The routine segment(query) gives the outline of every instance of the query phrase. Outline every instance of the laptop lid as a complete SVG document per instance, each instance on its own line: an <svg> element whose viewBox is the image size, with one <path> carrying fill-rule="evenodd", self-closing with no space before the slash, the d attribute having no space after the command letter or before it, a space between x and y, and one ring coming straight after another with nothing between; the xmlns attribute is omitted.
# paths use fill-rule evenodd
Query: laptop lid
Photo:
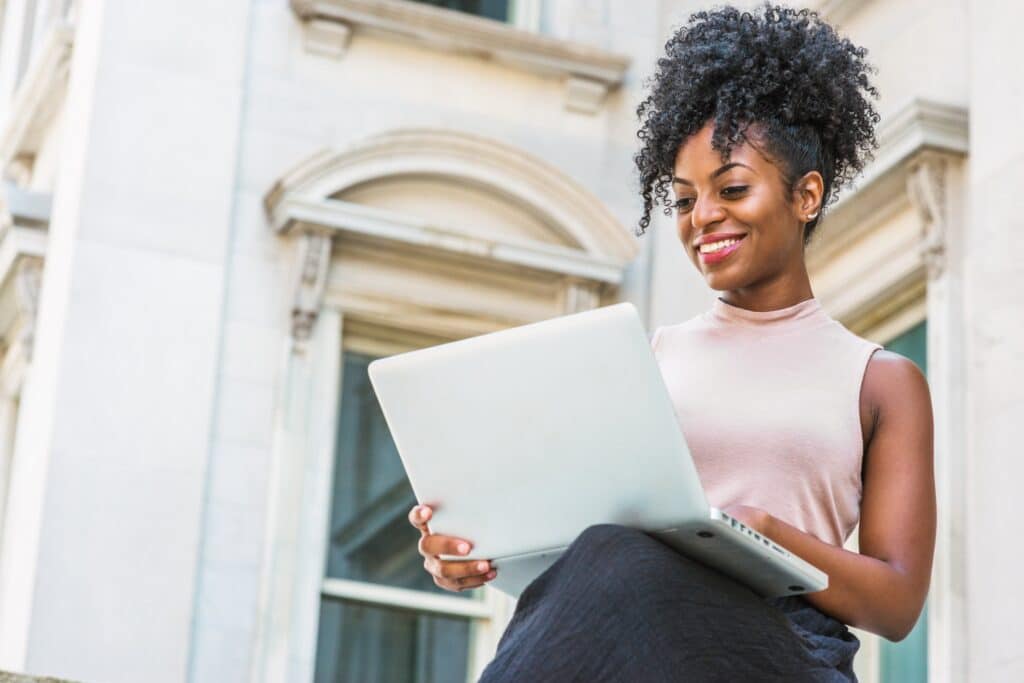
<svg viewBox="0 0 1024 683"><path fill-rule="evenodd" d="M468 539L475 544L470 558L497 558L567 545L590 524L608 522L654 530L709 516L708 505L643 325L633 304L622 303L376 360L368 366L369 376L418 501L435 508L431 531Z"/></svg>

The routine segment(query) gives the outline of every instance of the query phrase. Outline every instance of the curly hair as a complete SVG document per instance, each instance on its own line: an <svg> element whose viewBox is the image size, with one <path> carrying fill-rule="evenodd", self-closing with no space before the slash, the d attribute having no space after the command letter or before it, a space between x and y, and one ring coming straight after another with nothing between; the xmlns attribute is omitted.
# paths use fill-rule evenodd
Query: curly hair
<svg viewBox="0 0 1024 683"><path fill-rule="evenodd" d="M878 145L873 132L879 116L865 95L880 96L867 75L878 71L865 61L867 50L840 36L812 10L775 6L766 1L754 14L728 6L695 13L671 36L648 84L652 90L636 111L642 125L636 134L643 144L634 158L639 173L644 207L636 235L646 232L655 203L663 205L665 215L671 215L672 207L669 191L676 154L684 141L713 119L712 147L720 152L724 163L736 145L755 137L763 153L775 162L788 190L806 173L817 169L824 181L823 204L819 216L805 226L804 243L808 242L826 207L836 200L840 188L859 174Z"/></svg>

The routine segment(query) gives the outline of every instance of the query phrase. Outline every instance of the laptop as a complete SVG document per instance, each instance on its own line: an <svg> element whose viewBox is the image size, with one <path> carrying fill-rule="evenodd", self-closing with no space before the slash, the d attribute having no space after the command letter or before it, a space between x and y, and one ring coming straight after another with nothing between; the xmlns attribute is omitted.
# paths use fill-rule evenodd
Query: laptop
<svg viewBox="0 0 1024 683"><path fill-rule="evenodd" d="M680 552L737 579L767 598L821 591L829 585L826 574L764 536L709 505L641 319L632 303L626 302L375 360L369 364L368 374L418 502L434 508L431 532L470 540L474 546L469 556L440 556L447 560L491 559L498 575L487 584L517 599L530 582L553 564L580 532L592 524L614 523L644 530Z"/></svg>

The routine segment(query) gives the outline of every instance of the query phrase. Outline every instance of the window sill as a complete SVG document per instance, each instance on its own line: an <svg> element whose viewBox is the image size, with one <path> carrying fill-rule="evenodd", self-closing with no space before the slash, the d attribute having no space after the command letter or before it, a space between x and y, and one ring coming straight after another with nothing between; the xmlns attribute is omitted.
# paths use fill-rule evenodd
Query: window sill
<svg viewBox="0 0 1024 683"><path fill-rule="evenodd" d="M607 93L621 85L630 64L630 58L593 47L536 34L497 21L403 0L291 0L292 11L304 22L304 40L308 51L337 58L343 56L353 31L412 40L434 49L461 53L509 65L530 72L563 79L565 83L565 104L567 109L587 113L599 112Z"/></svg>

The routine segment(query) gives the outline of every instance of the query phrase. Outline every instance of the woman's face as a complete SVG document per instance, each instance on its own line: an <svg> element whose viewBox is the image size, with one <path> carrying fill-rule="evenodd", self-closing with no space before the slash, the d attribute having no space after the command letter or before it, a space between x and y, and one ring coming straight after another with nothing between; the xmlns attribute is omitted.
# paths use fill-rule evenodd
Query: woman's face
<svg viewBox="0 0 1024 683"><path fill-rule="evenodd" d="M758 288L775 280L807 272L803 259L803 225L809 214L817 210L816 203L786 190L779 168L747 142L734 147L727 162L723 164L720 153L711 147L712 127L710 121L703 129L686 140L679 149L675 160L673 184L678 235L688 255L711 288L720 291Z"/></svg>

